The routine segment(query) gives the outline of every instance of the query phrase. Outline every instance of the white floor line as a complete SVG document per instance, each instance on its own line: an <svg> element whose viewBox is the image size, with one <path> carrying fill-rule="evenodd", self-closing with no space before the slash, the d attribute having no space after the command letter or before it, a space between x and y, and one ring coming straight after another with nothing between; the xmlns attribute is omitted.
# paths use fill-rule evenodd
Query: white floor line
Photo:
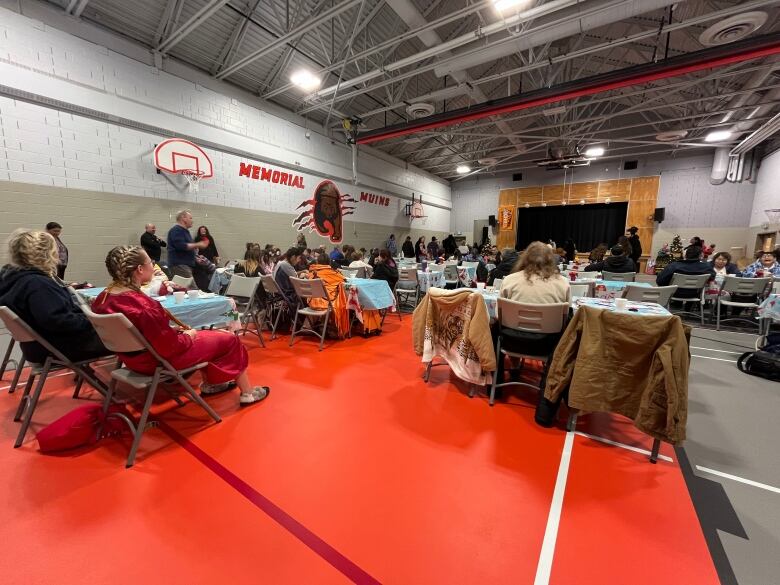
<svg viewBox="0 0 780 585"><path fill-rule="evenodd" d="M732 363L736 363L736 360L732 359L726 359L713 357L697 355L695 354L691 354L691 357L695 357L704 359L708 359L712 360L721 361Z"/></svg>
<svg viewBox="0 0 780 585"><path fill-rule="evenodd" d="M575 434L600 442L632 451L649 456L651 455L651 451L641 448L618 442L598 436L579 431L575 431ZM673 463L673 459L667 456L659 454L658 459Z"/></svg>
<svg viewBox="0 0 780 585"><path fill-rule="evenodd" d="M536 573L534 585L548 585L550 580L552 566L564 497L574 440L574 432L567 432L565 440L551 504Z"/></svg>
<svg viewBox="0 0 780 585"><path fill-rule="evenodd" d="M715 470L697 465L695 469L713 475L729 479L755 487L776 493L780 493L780 488L757 482Z"/></svg>
<svg viewBox="0 0 780 585"><path fill-rule="evenodd" d="M698 349L715 352L722 353L727 353L731 354L740 355L745 352L736 352L728 350L722 350L710 348L694 346L690 346L692 350L693 349ZM749 351L750 349L745 348L747 349L744 351Z"/></svg>

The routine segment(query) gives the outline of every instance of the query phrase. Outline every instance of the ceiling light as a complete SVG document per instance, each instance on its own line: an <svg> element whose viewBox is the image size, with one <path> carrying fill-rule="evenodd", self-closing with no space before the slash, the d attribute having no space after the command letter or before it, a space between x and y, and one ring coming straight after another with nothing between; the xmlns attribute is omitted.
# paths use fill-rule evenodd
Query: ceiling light
<svg viewBox="0 0 780 585"><path fill-rule="evenodd" d="M606 198L605 200L605 204L610 204L611 202L611 198Z"/></svg>
<svg viewBox="0 0 780 585"><path fill-rule="evenodd" d="M542 207L546 207L547 205L547 203L546 202L542 202L541 205Z"/></svg>
<svg viewBox="0 0 780 585"><path fill-rule="evenodd" d="M604 147L597 146L588 148L585 152L585 156L590 157L599 157L603 155L605 151Z"/></svg>
<svg viewBox="0 0 780 585"><path fill-rule="evenodd" d="M583 199L581 199L579 203L581 204L579 205L585 205L585 200Z"/></svg>
<svg viewBox="0 0 780 585"><path fill-rule="evenodd" d="M668 131L662 132L656 135L656 140L663 142L672 142L687 137L688 132L684 130L672 130Z"/></svg>
<svg viewBox="0 0 780 585"><path fill-rule="evenodd" d="M725 130L717 130L711 132L704 138L705 142L719 142L729 140L732 136L732 132Z"/></svg>
<svg viewBox="0 0 780 585"><path fill-rule="evenodd" d="M518 11L527 8L530 4L530 0L493 0L495 9L501 12L510 9L517 9Z"/></svg>
<svg viewBox="0 0 780 585"><path fill-rule="evenodd" d="M457 166L456 171L459 174L465 174L470 172L471 168L467 165L461 165Z"/></svg>
<svg viewBox="0 0 780 585"><path fill-rule="evenodd" d="M562 205L564 206L568 204L567 203L564 199L561 204Z"/></svg>
<svg viewBox="0 0 780 585"><path fill-rule="evenodd" d="M310 70L302 69L293 73L290 77L290 81L295 85L307 91L313 90L319 87L321 83L321 79L313 74Z"/></svg>
<svg viewBox="0 0 780 585"><path fill-rule="evenodd" d="M530 206L530 204L526 202L524 205L525 208L529 208Z"/></svg>

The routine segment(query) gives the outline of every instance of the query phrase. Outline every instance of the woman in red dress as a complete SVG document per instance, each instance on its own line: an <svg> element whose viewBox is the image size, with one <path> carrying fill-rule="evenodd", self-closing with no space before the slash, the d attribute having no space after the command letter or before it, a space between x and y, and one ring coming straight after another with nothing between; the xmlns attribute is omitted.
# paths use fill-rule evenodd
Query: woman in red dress
<svg viewBox="0 0 780 585"><path fill-rule="evenodd" d="M203 381L200 388L202 394L211 394L227 390L234 379L241 391L239 402L243 406L255 403L264 399L271 390L267 387L252 387L247 374L248 354L237 336L229 332L217 330L196 330L171 327L170 322L171 318L158 301L152 299L140 291L140 287L150 281L154 272L154 265L145 251L140 246L118 246L111 250L106 259L106 266L113 279L106 290L97 297L92 306L94 313L123 313L160 355L178 369L183 369L202 362L208 362L207 367L202 371ZM129 369L150 376L157 366L157 362L147 351L137 354L121 354L122 361Z"/></svg>

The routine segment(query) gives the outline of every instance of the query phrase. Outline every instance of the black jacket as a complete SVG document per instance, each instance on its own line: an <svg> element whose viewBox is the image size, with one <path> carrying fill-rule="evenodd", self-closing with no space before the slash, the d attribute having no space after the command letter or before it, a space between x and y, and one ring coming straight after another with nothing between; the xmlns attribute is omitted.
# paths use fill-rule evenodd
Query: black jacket
<svg viewBox="0 0 780 585"><path fill-rule="evenodd" d="M598 262L590 265L585 268L585 271L595 271L600 272L607 271L617 273L627 273L636 271L636 266L633 260L627 256L613 256L611 255L606 257L602 262Z"/></svg>
<svg viewBox="0 0 780 585"><path fill-rule="evenodd" d="M402 253L405 258L415 258L415 253L414 244L410 241L405 241L402 246Z"/></svg>
<svg viewBox="0 0 780 585"><path fill-rule="evenodd" d="M628 236L628 240L631 246L631 257L634 262L638 264L640 258L642 254L642 248L640 238L636 235Z"/></svg>
<svg viewBox="0 0 780 585"><path fill-rule="evenodd" d="M658 286L666 286L670 284L675 273L679 273L689 275L695 275L708 274L713 278L715 274L714 270L710 264L703 262L698 259L684 259L670 263L657 277L656 282ZM686 289L680 288L675 293L674 297L694 298L698 292L694 289Z"/></svg>
<svg viewBox="0 0 780 585"><path fill-rule="evenodd" d="M512 251L503 256L501 261L489 274L487 281L487 286L492 286L496 278L503 279L511 273L512 269L518 258L518 254L516 251Z"/></svg>
<svg viewBox="0 0 780 585"><path fill-rule="evenodd" d="M61 286L51 277L36 269L26 269L8 265L0 269L0 305L8 306L37 333L67 357L74 360L78 360L110 354L103 346L92 326L84 314L78 307L67 289ZM39 363L43 362L48 354L42 346L34 342L21 343L22 352L28 361Z"/></svg>
<svg viewBox="0 0 780 585"><path fill-rule="evenodd" d="M155 235L145 231L141 236L140 241L141 245L153 261L159 263L161 256L161 247L167 247L166 242Z"/></svg>
<svg viewBox="0 0 780 585"><path fill-rule="evenodd" d="M739 276L741 273L738 268L736 264L731 263L727 263L725 268L727 275L735 275ZM712 261L707 263L714 272L715 268L714 265L714 261Z"/></svg>
<svg viewBox="0 0 780 585"><path fill-rule="evenodd" d="M375 262L373 274L372 278L386 281L392 290L398 280L399 276L398 270L395 266L391 266L384 262Z"/></svg>

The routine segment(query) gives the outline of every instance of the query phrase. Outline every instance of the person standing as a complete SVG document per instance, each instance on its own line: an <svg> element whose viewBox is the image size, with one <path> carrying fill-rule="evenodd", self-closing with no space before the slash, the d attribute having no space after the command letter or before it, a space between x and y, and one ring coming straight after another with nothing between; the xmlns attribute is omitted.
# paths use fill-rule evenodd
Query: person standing
<svg viewBox="0 0 780 585"><path fill-rule="evenodd" d="M196 250L204 250L208 245L206 241L194 242L189 231L193 225L193 218L190 210L182 210L176 214L176 224L169 230L167 238L169 266L173 274L187 278L193 277L193 270L196 265Z"/></svg>
<svg viewBox="0 0 780 585"><path fill-rule="evenodd" d="M394 234L390 234L389 238L385 244L385 248L390 252L391 256L395 257L398 251L397 248L397 243Z"/></svg>
<svg viewBox="0 0 780 585"><path fill-rule="evenodd" d="M434 262L438 259L440 250L439 249L439 245L436 237L433 236L427 247L428 254L430 259Z"/></svg>
<svg viewBox="0 0 780 585"><path fill-rule="evenodd" d="M631 247L631 252L629 257L632 259L638 270L639 264L639 260L642 254L642 248L640 239L638 235L639 227L633 226L627 230L628 237L628 241Z"/></svg>
<svg viewBox="0 0 780 585"><path fill-rule="evenodd" d="M410 236L407 236L402 246L402 253L405 258L414 258L415 256L414 244L412 242Z"/></svg>
<svg viewBox="0 0 780 585"><path fill-rule="evenodd" d="M156 226L153 224L146 224L145 231L140 238L140 243L149 256L154 262L159 264L161 257L161 251L163 247L167 247L167 243L158 237L156 235Z"/></svg>
<svg viewBox="0 0 780 585"><path fill-rule="evenodd" d="M56 269L57 276L60 280L64 280L65 272L67 268L69 257L68 248L63 243L60 238L62 227L58 222L50 222L46 224L46 231L54 237L57 247L58 261Z"/></svg>
<svg viewBox="0 0 780 585"><path fill-rule="evenodd" d="M206 226L199 226L194 242L198 243L204 241L207 243L206 247L201 250L200 254L205 257L211 262L217 266L219 263L219 254L214 239L209 230Z"/></svg>
<svg viewBox="0 0 780 585"><path fill-rule="evenodd" d="M423 261L427 259L427 252L425 242L425 237L421 236L417 241L415 246L416 260L418 263Z"/></svg>

